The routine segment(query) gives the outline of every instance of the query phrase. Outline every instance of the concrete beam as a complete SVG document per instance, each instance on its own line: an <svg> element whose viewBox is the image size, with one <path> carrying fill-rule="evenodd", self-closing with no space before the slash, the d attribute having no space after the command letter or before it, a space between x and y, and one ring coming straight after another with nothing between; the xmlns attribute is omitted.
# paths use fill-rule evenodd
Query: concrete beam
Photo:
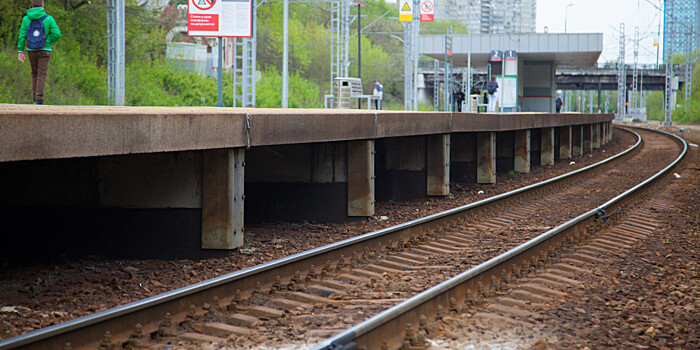
<svg viewBox="0 0 700 350"><path fill-rule="evenodd" d="M376 145L377 152L376 159L376 197L378 201L397 200L403 200L417 198L424 198L428 192L426 187L427 183L427 136L414 136L412 137L402 137L379 139Z"/></svg>
<svg viewBox="0 0 700 350"><path fill-rule="evenodd" d="M572 157L572 126L561 126L560 128L560 132L559 159L568 159Z"/></svg>
<svg viewBox="0 0 700 350"><path fill-rule="evenodd" d="M427 168L427 195L432 196L445 196L449 194L450 190L449 186L450 180L450 145L451 135L445 134L443 135L431 135L427 137L427 158L426 162Z"/></svg>
<svg viewBox="0 0 700 350"><path fill-rule="evenodd" d="M450 181L453 183L476 183L476 133L456 133L451 135L450 140Z"/></svg>
<svg viewBox="0 0 700 350"><path fill-rule="evenodd" d="M366 140L362 141L348 141L348 184L347 188L348 206L348 216L353 217L373 216L375 211L375 182L374 165L375 153L373 140Z"/></svg>
<svg viewBox="0 0 700 350"><path fill-rule="evenodd" d="M592 124L592 138L593 148L596 149L600 148L602 143L601 140L601 124L599 123L594 123L596 124Z"/></svg>
<svg viewBox="0 0 700 350"><path fill-rule="evenodd" d="M593 150L593 126L592 124L582 125L583 133L583 153L591 153Z"/></svg>
<svg viewBox="0 0 700 350"><path fill-rule="evenodd" d="M572 156L581 156L583 153L583 127L580 125L573 125L572 128Z"/></svg>
<svg viewBox="0 0 700 350"><path fill-rule="evenodd" d="M233 110L197 107L131 107L117 108L62 106L52 106L41 108L34 106L6 105L0 111L0 138L3 142L0 152L0 162L11 161L187 151L345 141L422 135L433 135L460 132L494 132L606 122L613 118L613 114L581 114L511 113L504 115L495 114L486 119L482 114L461 113L408 112L388 111L267 109Z"/></svg>
<svg viewBox="0 0 700 350"><path fill-rule="evenodd" d="M554 165L554 127L549 127L547 128L542 128L541 141L541 156L540 165L545 166L549 166Z"/></svg>
<svg viewBox="0 0 700 350"><path fill-rule="evenodd" d="M202 249L231 249L242 246L244 242L243 222L244 218L244 170L245 150L241 148L203 151L202 159Z"/></svg>
<svg viewBox="0 0 700 350"><path fill-rule="evenodd" d="M477 183L484 184L492 184L496 182L496 132L481 132L477 134Z"/></svg>
<svg viewBox="0 0 700 350"><path fill-rule="evenodd" d="M531 130L519 130L514 132L514 171L521 173L530 173L530 152L531 134Z"/></svg>

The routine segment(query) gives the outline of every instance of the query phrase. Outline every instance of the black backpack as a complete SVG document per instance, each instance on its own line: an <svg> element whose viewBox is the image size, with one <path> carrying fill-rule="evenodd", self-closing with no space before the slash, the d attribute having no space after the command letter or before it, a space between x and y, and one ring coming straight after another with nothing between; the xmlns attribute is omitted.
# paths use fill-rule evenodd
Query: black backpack
<svg viewBox="0 0 700 350"><path fill-rule="evenodd" d="M496 89L495 84L493 84L489 83L488 89L488 93L490 94L494 94L496 91Z"/></svg>
<svg viewBox="0 0 700 350"><path fill-rule="evenodd" d="M44 25L42 21L50 15L46 14L43 17L37 20L31 20L27 30L27 48L31 50L40 50L45 46L46 42L46 35Z"/></svg>

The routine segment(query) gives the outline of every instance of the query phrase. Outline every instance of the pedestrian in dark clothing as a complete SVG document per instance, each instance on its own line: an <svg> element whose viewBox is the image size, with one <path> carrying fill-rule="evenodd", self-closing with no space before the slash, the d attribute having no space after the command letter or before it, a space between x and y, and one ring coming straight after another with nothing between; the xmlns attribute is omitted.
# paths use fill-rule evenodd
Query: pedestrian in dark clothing
<svg viewBox="0 0 700 350"><path fill-rule="evenodd" d="M555 101L556 113L560 113L562 108L563 102L561 98L562 97L557 97L557 99Z"/></svg>
<svg viewBox="0 0 700 350"><path fill-rule="evenodd" d="M491 80L487 85L488 95L488 103L487 112L488 112L492 113L496 111L496 103L498 99L497 94L497 93L499 86L494 75L493 77L492 75Z"/></svg>
<svg viewBox="0 0 700 350"><path fill-rule="evenodd" d="M460 88L458 88L453 97L456 105L456 109L458 112L462 112L462 104L465 99L465 95Z"/></svg>
<svg viewBox="0 0 700 350"><path fill-rule="evenodd" d="M44 89L48 72L49 63L52 52L52 45L58 41L61 36L61 32L54 18L46 13L44 7L44 0L32 0L32 7L26 11L27 15L23 17L18 37L17 50L18 48L18 60L24 63L28 56L31 69L33 102L35 104L44 104ZM27 51L25 56L25 46Z"/></svg>

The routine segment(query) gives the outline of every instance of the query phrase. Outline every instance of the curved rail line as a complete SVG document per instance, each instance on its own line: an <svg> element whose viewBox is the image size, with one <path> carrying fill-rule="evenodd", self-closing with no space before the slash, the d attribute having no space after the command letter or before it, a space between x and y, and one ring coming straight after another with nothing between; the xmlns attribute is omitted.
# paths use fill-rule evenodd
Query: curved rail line
<svg viewBox="0 0 700 350"><path fill-rule="evenodd" d="M505 202L543 190L554 185L559 185L585 175L596 169L610 166L615 162L635 154L643 143L638 134L638 139L634 146L616 156L576 171L506 193L399 225L366 234L236 272L142 300L32 332L0 342L0 349L26 348L47 349L61 349L69 342L75 348L96 347L108 331L116 341L124 341L130 337L136 323L142 325L144 334L157 332L165 315L169 313L174 323L186 320L190 305L201 305L211 302L214 298L229 299L241 290L253 290L261 285L270 285L276 276L291 276L298 271L308 271L315 266L322 266L328 260L336 260L359 253L369 245L402 243L411 241L422 232L431 232L453 224L467 216L503 206ZM338 336L331 338L326 348L336 348L361 337L368 337L376 329L380 329L381 320L393 319L399 305L403 310L407 310L407 301L390 309ZM589 216L602 215L604 210L613 210L620 199L616 199L565 224L561 227L579 227ZM435 288L450 286L457 283L454 278L416 296L422 298L437 297L445 292L438 293ZM531 246L551 241L558 231L551 230L527 244ZM478 275L484 275L485 263L458 276L469 279ZM501 255L490 262L513 259L517 256L531 254L518 250ZM410 301L411 306L418 301Z"/></svg>
<svg viewBox="0 0 700 350"><path fill-rule="evenodd" d="M649 178L603 204L567 222L552 229L517 247L478 265L405 301L398 304L351 328L332 337L316 348L316 350L359 349L379 348L379 343L401 345L405 338L404 331L409 324L418 325L422 316L434 319L438 313L455 303L462 305L469 296L481 293L483 289L499 288L490 284L500 279L502 271L510 272L509 279L513 273L511 266L529 265L532 260L540 261L548 256L556 255L558 250L567 242L576 242L584 239L592 225L600 224L601 219L605 218L607 213L613 213L651 189L653 185L677 167L687 154L688 144L678 136L662 131L640 128L665 134L682 146L681 154L667 166Z"/></svg>

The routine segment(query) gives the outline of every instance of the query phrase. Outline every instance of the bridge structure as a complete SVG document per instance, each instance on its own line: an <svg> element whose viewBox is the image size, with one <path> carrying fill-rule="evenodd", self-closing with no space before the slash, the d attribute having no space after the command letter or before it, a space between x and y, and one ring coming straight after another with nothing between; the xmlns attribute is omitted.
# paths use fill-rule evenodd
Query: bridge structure
<svg viewBox="0 0 700 350"><path fill-rule="evenodd" d="M451 183L495 184L497 173L528 173L532 166L546 166L591 152L612 139L612 114L546 113L477 114L462 113L331 110L36 106L1 105L0 110L0 180L0 210L3 214L0 256L18 262L37 251L49 258L85 254L125 258L193 258L219 256L244 244L244 223L311 220L328 222L360 219L374 216L374 202L449 195Z"/></svg>

